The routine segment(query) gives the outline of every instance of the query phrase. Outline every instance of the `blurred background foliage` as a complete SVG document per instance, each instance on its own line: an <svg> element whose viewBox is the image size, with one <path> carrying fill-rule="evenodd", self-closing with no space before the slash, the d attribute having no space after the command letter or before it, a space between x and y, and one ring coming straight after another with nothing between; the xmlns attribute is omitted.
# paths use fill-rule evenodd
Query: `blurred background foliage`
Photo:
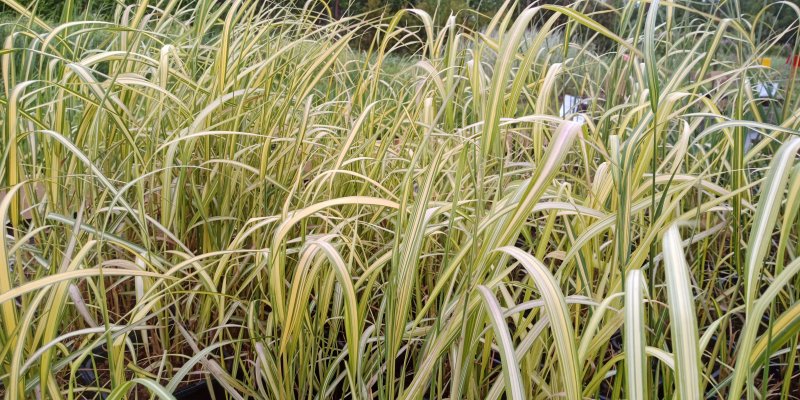
<svg viewBox="0 0 800 400"><path fill-rule="evenodd" d="M451 15L463 26L482 32L491 19L503 6L504 0L288 0L297 8L309 9L322 15L317 21L322 24L327 19L337 20L349 16L387 16L394 15L401 10L412 8L422 9L431 15L435 25L442 27ZM684 12L683 9L692 9L720 17L744 16L741 20L752 24L758 13L763 11L756 33L762 38L773 36L777 33L785 32L779 40L784 46L774 46L781 51L769 55L787 59L800 51L791 47L798 30L789 28L800 25L791 9L792 5L800 7L800 0L677 0L680 6L672 9L674 20L689 23L697 14ZM84 19L90 16L94 19L116 20L114 14L122 11L123 7L138 3L134 0L73 0L71 10L64 10L65 0L19 0L19 3L35 11L36 15L45 20L60 21ZM627 21L621 21L620 11L627 2L644 0L519 0L512 3L517 13L531 6L538 5L568 6L576 4L575 8L614 32L622 31L620 24L634 27L638 13L634 13ZM617 50L617 44L596 32L562 16L556 23L556 30L562 32L559 36L573 43L589 44L589 49L599 54L603 54ZM0 35L4 36L11 26L8 22L16 19L18 15L0 3ZM399 24L415 32L422 42L425 38L425 30L419 26L419 19L406 13ZM527 36L531 36L553 15L549 10L537 14L533 19ZM352 44L365 51L373 41L377 31L368 29ZM286 5L286 1L262 0L264 11L275 5ZM414 54L418 49L407 45L397 53ZM191 6L197 0L181 0L180 6ZM65 17L64 12L73 14ZM554 45L564 44L562 40ZM229 0L216 0L221 3Z"/></svg>
<svg viewBox="0 0 800 400"><path fill-rule="evenodd" d="M320 12L329 13L335 19L350 15L369 14L392 14L406 8L417 8L425 10L434 17L435 22L442 25L452 13L463 23L470 23L478 29L502 6L503 0L330 0L324 1L292 0L298 8L311 5ZM678 2L694 9L719 16L746 15L752 17L769 4L764 19L765 25L777 31L782 31L799 23L789 9L789 3L800 7L800 0L685 0ZM617 10L625 3L632 0L577 0L583 12L594 13L594 19L613 30L618 22L619 15L612 10ZM74 10L112 17L116 6L132 4L133 0L76 0ZM64 0L20 0L20 3L32 9L35 7L37 15L46 19L58 20L63 11ZM515 6L519 11L533 5L551 4L565 6L576 2L576 0L519 0ZM543 13L536 23L541 23L550 15ZM0 13L10 11L0 4ZM194 0L183 0L184 4L194 3ZM270 1L263 1L265 9L269 6ZM675 9L676 15L680 15L681 9ZM788 42L793 38L787 37L782 40Z"/></svg>

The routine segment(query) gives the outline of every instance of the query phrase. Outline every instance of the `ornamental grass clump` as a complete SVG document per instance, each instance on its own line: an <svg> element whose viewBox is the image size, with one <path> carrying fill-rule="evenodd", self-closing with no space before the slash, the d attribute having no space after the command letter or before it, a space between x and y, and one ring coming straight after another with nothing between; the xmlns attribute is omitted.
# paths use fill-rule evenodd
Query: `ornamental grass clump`
<svg viewBox="0 0 800 400"><path fill-rule="evenodd" d="M16 15L1 28L7 33L0 49L0 219L6 227L0 240L0 385L6 399L173 398L215 390L216 398L319 399L727 398L789 398L799 393L800 263L800 108L793 70L763 67L760 59L794 45L797 27L776 32L765 18L773 6L800 17L800 8L776 2L754 16L736 12L736 0L710 14L692 2L630 2L598 11L579 1L570 6L505 4L480 28L461 22L468 9L443 21L420 9L333 18L325 4L296 8L250 0L228 2L152 0L117 6L106 20L67 2L60 21L45 20L15 0L1 0ZM777 96L760 99L756 84L779 83ZM566 96L581 99L579 108L561 107ZM614 26L597 22L606 12L617 16Z"/></svg>

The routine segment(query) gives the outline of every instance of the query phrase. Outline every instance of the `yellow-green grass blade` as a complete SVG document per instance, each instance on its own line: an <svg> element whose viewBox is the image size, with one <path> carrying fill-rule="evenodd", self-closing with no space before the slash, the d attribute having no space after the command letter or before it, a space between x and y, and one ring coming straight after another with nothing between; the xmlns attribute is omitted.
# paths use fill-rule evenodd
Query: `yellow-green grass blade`
<svg viewBox="0 0 800 400"><path fill-rule="evenodd" d="M133 270L117 268L92 268L94 269L75 270L46 276L40 279L17 286L6 292L0 293L0 304L3 304L15 298L28 293L34 292L42 288L50 286L63 281L100 276L137 276L157 278L168 280L172 280L176 279L175 277L146 271Z"/></svg>
<svg viewBox="0 0 800 400"><path fill-rule="evenodd" d="M755 343L758 326L757 322L761 317L756 308L757 302L756 296L760 286L763 265L763 261L772 243L772 233L774 229L789 174L797 153L800 148L800 138L795 137L785 142L776 153L769 166L764 184L762 185L756 213L754 217L745 257L745 306L747 318L746 324L738 345L737 365L742 365L750 360L749 353ZM738 399L741 395L744 383L750 369L742 367L734 370L734 374L731 382L729 398Z"/></svg>
<svg viewBox="0 0 800 400"><path fill-rule="evenodd" d="M35 81L25 81L14 86L8 99L7 108L7 114L4 118L7 138L8 151L6 171L8 186L12 187L19 183L22 178L21 168L18 152L18 132L20 123L19 119L18 107L24 92L27 87L35 83ZM20 199L12 196L12 200L10 206L10 219L13 227L18 227L20 220Z"/></svg>
<svg viewBox="0 0 800 400"><path fill-rule="evenodd" d="M732 385L745 380L750 373L763 363L764 354L767 345L774 336L776 340L776 345L787 339L785 335L797 328L794 324L796 309L792 307L779 317L773 325L773 332L765 332L757 344L756 340L763 315L781 292L800 272L800 258L797 258L784 269L772 282L764 292L754 303L747 315L741 338L737 344L738 348L733 376ZM729 393L735 394L733 385ZM762 357L756 359L756 355Z"/></svg>
<svg viewBox="0 0 800 400"><path fill-rule="evenodd" d="M627 390L627 396L631 399L647 399L646 381L647 361L645 350L646 345L644 303L643 293L646 289L644 285L644 277L639 268L628 272L625 283L625 339L624 343Z"/></svg>
<svg viewBox="0 0 800 400"><path fill-rule="evenodd" d="M3 3L13 10L22 15L32 20L36 24L43 29L47 31L52 29L49 24L48 24L41 19L36 16L27 8L15 0L2 0L2 4Z"/></svg>
<svg viewBox="0 0 800 400"><path fill-rule="evenodd" d="M650 3L645 24L644 45L644 52L650 103L651 109L654 113L658 110L659 97L660 93L658 69L655 46L656 46L655 30L656 26L656 19L658 15L659 0L652 0Z"/></svg>
<svg viewBox="0 0 800 400"><path fill-rule="evenodd" d="M327 200L294 212L277 227L272 242L270 277L269 283L270 287L270 292L276 312L279 321L284 321L286 313L285 307L283 259L279 250L283 244L286 237L292 227L303 219L327 208L336 206L349 204L354 205L370 205L399 209L399 204L394 201L366 196L350 196L348 197Z"/></svg>
<svg viewBox="0 0 800 400"><path fill-rule="evenodd" d="M11 263L9 249L5 232L0 235L0 266L0 294L7 293L13 288L15 283L12 278L10 265ZM16 331L17 319L17 311L15 305L11 303L2 303L0 306L0 312L2 316L2 323L4 331L6 335ZM0 201L0 224L5 225L5 221L7 221L9 208L14 198L22 188L23 183L19 183L11 187L11 188Z"/></svg>
<svg viewBox="0 0 800 400"><path fill-rule="evenodd" d="M315 241L310 244L319 247L328 257L332 265L339 284L344 294L345 310L344 316L347 341L349 371L349 375L351 382L351 389L356 397L361 395L361 388L356 385L360 385L360 371L359 367L361 360L358 349L359 349L361 326L358 310L358 304L351 276L347 266L339 253L330 243L321 241Z"/></svg>
<svg viewBox="0 0 800 400"><path fill-rule="evenodd" d="M525 10L518 16L510 30L504 34L502 47L495 62L484 122L484 130L481 136L481 151L484 156L499 156L502 149L499 128L500 118L504 109L504 98L506 93L508 77L512 64L516 58L519 42L528 26L529 22L539 10L538 8L531 8Z"/></svg>
<svg viewBox="0 0 800 400"><path fill-rule="evenodd" d="M109 400L119 400L128 398L128 392L137 385L141 385L145 387L151 395L163 400L174 400L175 398L168 390L151 379L145 378L134 378L115 388L111 392L106 399Z"/></svg>
<svg viewBox="0 0 800 400"><path fill-rule="evenodd" d="M795 337L800 330L800 303L795 303L772 322L771 332L763 335L754 346L750 356L750 364L752 367L752 372L755 373L758 367L763 367L763 363L765 359L765 353L770 356Z"/></svg>
<svg viewBox="0 0 800 400"><path fill-rule="evenodd" d="M676 225L671 225L665 233L662 240L670 319L671 345L675 361L675 378L678 396L682 399L700 399L700 372L699 341L694 303L689 268L686 262L682 246L682 240Z"/></svg>
<svg viewBox="0 0 800 400"><path fill-rule="evenodd" d="M550 320L552 333L555 339L556 353L558 354L559 368L565 391L567 399L577 400L582 397L580 387L582 380L582 370L578 364L577 350L575 342L574 329L572 325L564 296L555 279L545 265L531 255L516 247L508 246L497 249L515 258L525 269L538 289L545 304L545 309Z"/></svg>
<svg viewBox="0 0 800 400"><path fill-rule="evenodd" d="M477 288L483 298L494 332L500 348L501 360L503 368L503 376L506 387L505 387L508 398L516 400L526 398L521 374L520 367L515 356L515 350L503 313L497 300L489 289L480 284Z"/></svg>
<svg viewBox="0 0 800 400"><path fill-rule="evenodd" d="M586 15L568 7L546 4L541 7L545 9L563 14L576 22L589 28L605 36L624 47L641 58L642 52L631 44L628 40L621 38L604 26Z"/></svg>

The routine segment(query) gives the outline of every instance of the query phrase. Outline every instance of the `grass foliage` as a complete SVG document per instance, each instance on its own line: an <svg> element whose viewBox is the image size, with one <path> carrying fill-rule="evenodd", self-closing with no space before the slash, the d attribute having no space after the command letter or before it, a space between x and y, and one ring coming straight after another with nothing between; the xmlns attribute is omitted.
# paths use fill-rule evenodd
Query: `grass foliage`
<svg viewBox="0 0 800 400"><path fill-rule="evenodd" d="M800 392L797 361L800 326L800 136L800 112L793 74L759 66L759 56L776 53L787 32L774 32L755 15L700 13L685 1L625 2L618 27L603 27L580 7L534 6L521 11L507 2L480 32L460 25L452 17L439 27L425 11L410 9L395 15L327 19L324 13L247 1L152 1L117 7L113 23L82 17L77 9L53 23L36 18L14 0L2 0L20 16L3 27L0 108L0 219L9 225L0 242L0 379L6 399L169 398L190 382L213 381L230 399L378 399L671 398L787 398ZM616 41L615 52L596 54L591 39L579 44L570 38L580 29ZM781 82L779 98L759 99L753 85L770 80ZM586 99L579 115L558 113L564 94ZM375 38L363 52L352 48L370 34Z"/></svg>

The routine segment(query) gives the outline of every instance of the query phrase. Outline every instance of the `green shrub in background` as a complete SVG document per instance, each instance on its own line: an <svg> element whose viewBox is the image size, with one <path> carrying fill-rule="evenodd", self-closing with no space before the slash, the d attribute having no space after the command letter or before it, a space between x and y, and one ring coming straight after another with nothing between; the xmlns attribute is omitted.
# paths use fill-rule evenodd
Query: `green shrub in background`
<svg viewBox="0 0 800 400"><path fill-rule="evenodd" d="M39 17L49 20L59 20L66 5L72 3L73 13L78 13L88 12L95 15L99 14L111 19L115 8L117 4L131 4L130 0L123 1L115 0L33 0L19 1L21 5L35 11ZM0 3L0 12L10 13L12 11L6 6Z"/></svg>
<svg viewBox="0 0 800 400"><path fill-rule="evenodd" d="M432 15L435 26L443 26L450 14L459 16L459 22L477 28L485 25L502 6L501 0L331 0L314 4L304 0L295 0L294 6L300 8L310 6L321 12L328 11L333 19L362 14L370 15L393 14L404 8L416 7ZM756 32L761 35L785 31L798 22L790 5L800 6L800 0L785 0L721 1L699 0L686 2L695 10L722 17L736 15L753 17L764 10L763 20L770 33L765 33L763 27ZM131 0L26 0L18 2L27 8L36 10L36 14L45 19L58 20L67 4L71 4L72 14L88 12L110 20L117 5L128 5L135 2ZM618 28L620 13L625 0L587 0L576 3L579 10L604 26L615 32ZM581 26L574 26L574 32L577 41L587 41L591 36L596 50L602 53L612 50L614 46L613 41ZM524 0L516 3L513 9L518 11L532 5L548 5L566 6L572 4L572 0ZM680 8L671 10L673 20L692 18L692 13ZM534 18L534 25L539 26L546 20L548 12ZM783 43L792 43L796 33L789 33L779 40ZM371 41L374 32L363 37L361 43L362 47ZM269 8L273 2L260 0L261 9ZM0 14L8 14L10 10L0 3ZM197 1L181 0L180 5L191 5ZM568 19L562 18L558 23L564 23ZM409 19L405 17L404 22L408 23ZM215 0L221 4L225 1Z"/></svg>

